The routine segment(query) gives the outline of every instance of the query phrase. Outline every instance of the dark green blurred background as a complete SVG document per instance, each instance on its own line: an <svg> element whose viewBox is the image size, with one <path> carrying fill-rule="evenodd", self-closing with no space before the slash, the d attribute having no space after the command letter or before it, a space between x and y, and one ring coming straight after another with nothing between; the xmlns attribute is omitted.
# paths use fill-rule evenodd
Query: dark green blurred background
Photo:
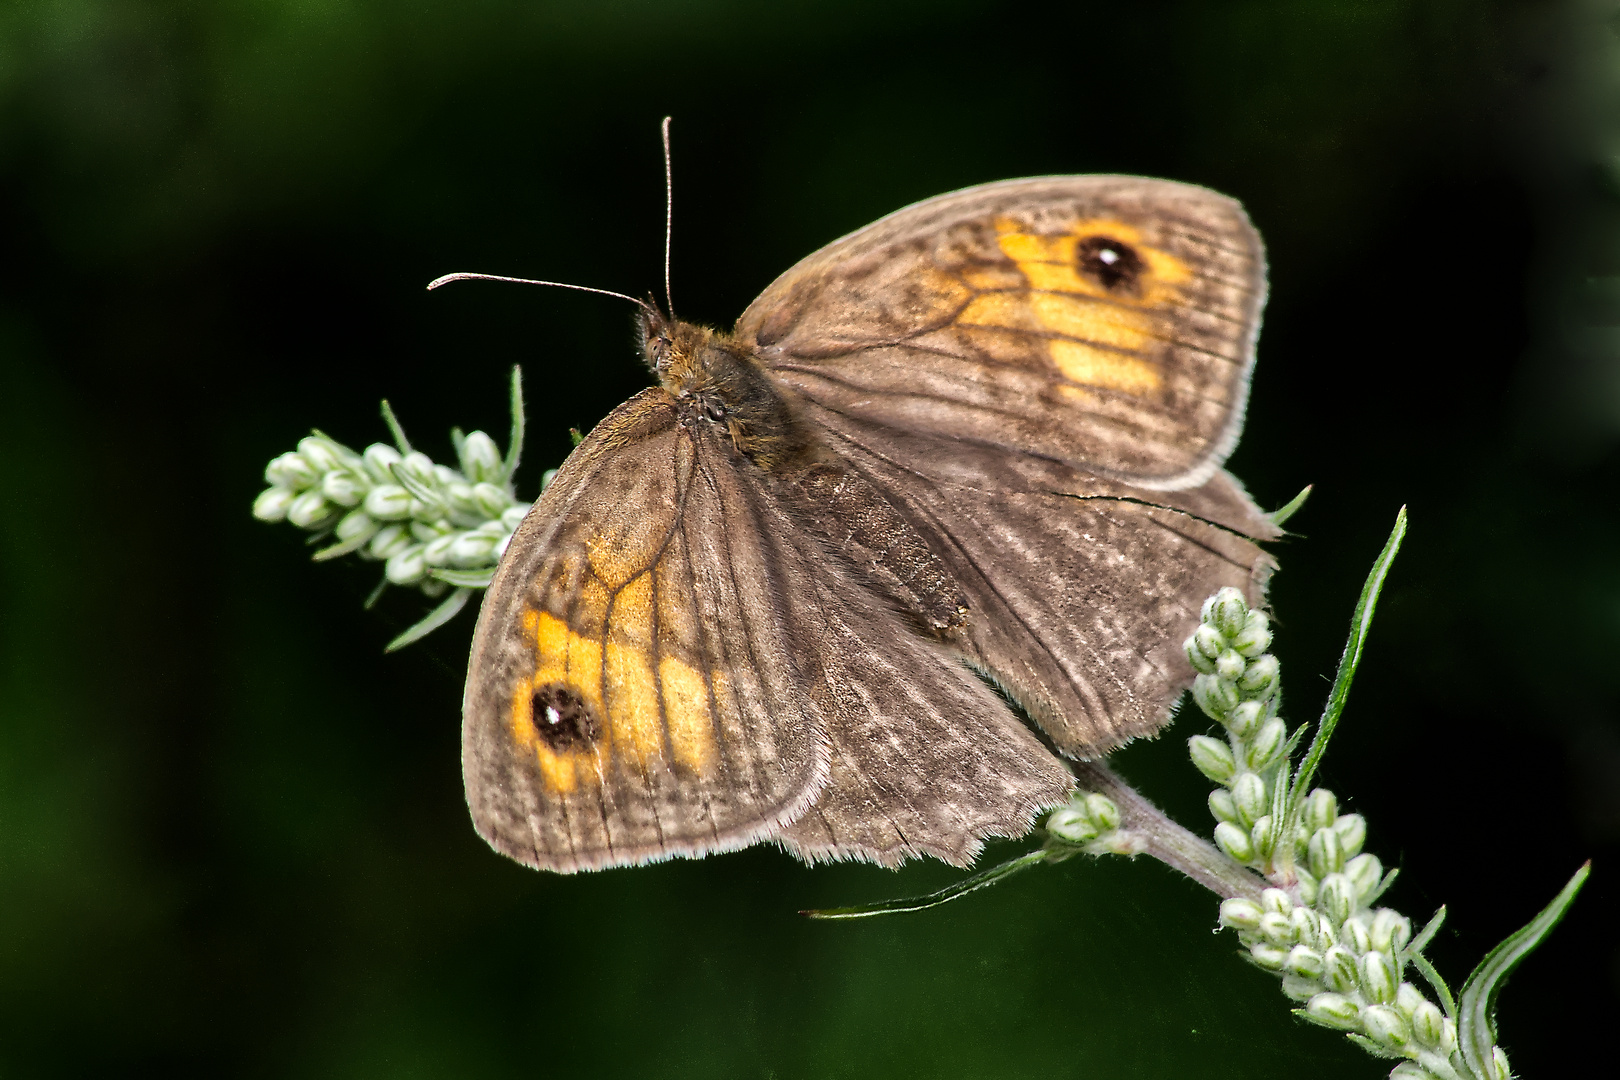
<svg viewBox="0 0 1620 1080"><path fill-rule="evenodd" d="M684 316L727 325L774 275L817 246L905 203L975 182L1039 173L1130 171L1209 184L1243 199L1269 242L1274 285L1246 436L1231 465L1266 506L1317 483L1273 590L1293 719L1315 716L1360 582L1401 503L1413 522L1325 780L1371 821L1369 848L1405 870L1391 900L1419 920L1444 901L1452 917L1431 955L1455 982L1592 856L1597 868L1574 913L1502 996L1502 1040L1526 1077L1566 1071L1580 1046L1608 1055L1620 977L1620 689L1620 172L1620 54L1610 2L874 3L518 3L499 0L23 0L0 14L0 1076L530 1077L1382 1077L1388 1065L1290 1017L1274 983L1212 934L1214 899L1150 862L1073 860L921 916L813 925L797 909L927 891L958 876L944 866L803 868L774 850L568 878L531 873L489 852L467 822L459 770L458 705L471 616L400 655L380 651L424 606L405 594L362 612L376 566L311 565L295 529L249 518L264 463L316 425L357 446L384 436L376 401L387 394L418 442L443 460L452 423L504 434L504 373L525 364L532 430L521 493L609 408L645 383L624 304L564 292L469 284L427 295L427 280L455 269L546 276L640 294L659 282L663 208L657 120L675 115L675 293ZM1207 786L1184 761L1188 722L1117 757L1120 769L1201 831Z"/></svg>

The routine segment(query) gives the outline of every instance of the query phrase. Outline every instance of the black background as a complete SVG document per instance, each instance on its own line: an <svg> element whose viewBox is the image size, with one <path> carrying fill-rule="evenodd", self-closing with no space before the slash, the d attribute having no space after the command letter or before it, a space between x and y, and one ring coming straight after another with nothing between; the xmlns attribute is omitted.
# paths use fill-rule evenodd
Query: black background
<svg viewBox="0 0 1620 1080"><path fill-rule="evenodd" d="M568 878L530 873L487 850L467 823L459 776L458 707L471 615L401 654L380 652L425 606L404 592L366 613L375 565L309 564L296 530L250 519L263 465L315 425L356 446L385 437L376 402L388 395L416 441L444 461L452 423L504 436L506 370L525 365L531 430L520 494L568 451L568 438L645 383L624 304L560 291L423 283L453 269L526 274L644 294L661 276L663 192L657 120L675 115L675 298L682 316L727 325L773 276L819 245L905 203L976 182L1043 173L1132 172L1203 183L1242 198L1269 243L1273 286L1245 438L1230 466L1269 507L1316 483L1272 590L1292 719L1319 709L1359 584L1403 503L1413 522L1323 780L1370 820L1369 848L1404 871L1389 900L1420 923L1442 902L1452 915L1430 954L1454 983L1592 857L1595 872L1571 916L1501 997L1501 1038L1522 1075L1547 1075L1606 1045L1620 981L1614 865L1620 853L1620 569L1615 534L1620 457L1620 229L1610 155L1620 144L1620 69L1607 5L1575 2L889 3L137 2L42 0L0 14L0 1075L315 1076L1381 1076L1388 1065L1290 1017L1277 987L1213 934L1214 899L1149 861L1074 859L921 916L813 925L797 909L928 891L959 876L946 866L802 868L774 849ZM1164 739L1126 749L1115 764L1190 825L1207 828L1206 784L1185 761L1186 718Z"/></svg>

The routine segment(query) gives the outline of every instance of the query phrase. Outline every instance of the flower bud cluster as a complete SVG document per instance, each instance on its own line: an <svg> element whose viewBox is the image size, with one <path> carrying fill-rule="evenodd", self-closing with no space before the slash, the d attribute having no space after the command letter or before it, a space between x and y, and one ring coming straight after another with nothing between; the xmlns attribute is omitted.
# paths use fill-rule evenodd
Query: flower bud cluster
<svg viewBox="0 0 1620 1080"><path fill-rule="evenodd" d="M1094 855L1112 854L1135 855L1143 850L1141 838L1131 831L1121 828L1121 816L1116 804L1104 795L1077 791L1066 805L1055 810L1047 817L1046 828L1051 838Z"/></svg>
<svg viewBox="0 0 1620 1080"><path fill-rule="evenodd" d="M350 553L384 563L387 583L420 588L431 597L442 593L450 576L463 586L482 573L492 573L529 506L516 500L496 442L481 430L456 439L460 470L436 464L424 454L375 443L359 453L318 433L301 440L296 451L280 455L268 464L264 476L270 486L254 500L253 515L266 522L286 521L337 541L315 554L319 560Z"/></svg>
<svg viewBox="0 0 1620 1080"><path fill-rule="evenodd" d="M1464 1080L1472 1075L1458 1049L1457 1023L1403 976L1412 959L1412 923L1393 909L1373 906L1388 880L1377 856L1363 852L1367 824L1360 814L1342 814L1333 791L1316 787L1293 814L1276 807L1276 785L1290 781L1289 738L1276 712L1280 697L1277 662L1267 651L1271 639L1265 615L1249 609L1239 591L1226 587L1204 604L1201 623L1184 646L1197 675L1193 693L1200 708L1225 728L1226 740L1197 735L1188 742L1193 763L1219 787L1209 797L1217 845L1229 856L1287 887L1266 888L1257 901L1241 897L1222 902L1219 923L1237 932L1251 962L1281 976L1284 994L1303 1005L1297 1012L1311 1022L1351 1034L1382 1054L1406 1059L1391 1072L1392 1080ZM1497 1080L1509 1080L1505 1058L1496 1051ZM1277 826L1276 816L1297 818L1292 825Z"/></svg>
<svg viewBox="0 0 1620 1080"><path fill-rule="evenodd" d="M1226 740L1199 735L1189 740L1189 754L1200 771L1220 786L1211 796L1208 804L1218 822L1214 838L1223 851L1239 863L1265 871L1279 843L1271 806L1279 766L1285 766L1289 731L1278 714L1280 667L1268 650L1271 640L1267 615L1250 609L1239 590L1225 587L1204 603L1201 623L1183 646L1197 674L1192 693L1201 710L1225 727Z"/></svg>

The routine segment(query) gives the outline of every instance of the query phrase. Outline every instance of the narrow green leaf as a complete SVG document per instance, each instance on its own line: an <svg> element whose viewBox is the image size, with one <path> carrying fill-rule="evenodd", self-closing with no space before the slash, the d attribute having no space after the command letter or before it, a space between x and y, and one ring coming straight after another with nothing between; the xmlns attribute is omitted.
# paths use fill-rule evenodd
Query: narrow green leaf
<svg viewBox="0 0 1620 1080"><path fill-rule="evenodd" d="M416 642L448 622L464 607L472 591L466 588L457 588L436 608L424 618L391 641L385 648L385 652L396 651Z"/></svg>
<svg viewBox="0 0 1620 1080"><path fill-rule="evenodd" d="M493 578L494 568L478 570L463 570L436 568L429 571L430 576L436 579L461 588L474 589L487 588Z"/></svg>
<svg viewBox="0 0 1620 1080"><path fill-rule="evenodd" d="M362 534L343 542L322 549L313 554L312 561L326 561L355 551L370 541L375 533L375 529L371 532Z"/></svg>
<svg viewBox="0 0 1620 1080"><path fill-rule="evenodd" d="M374 588L363 603L363 610L370 610L380 598L386 590L390 583L388 578L385 575Z"/></svg>
<svg viewBox="0 0 1620 1080"><path fill-rule="evenodd" d="M1408 956L1422 954L1442 926L1448 910L1443 904L1424 927L1408 945L1404 951Z"/></svg>
<svg viewBox="0 0 1620 1080"><path fill-rule="evenodd" d="M802 914L814 919L847 919L918 911L941 905L998 881L1045 860L1050 852L1043 848L1028 853L925 896L884 901L869 904L827 909L805 910Z"/></svg>
<svg viewBox="0 0 1620 1080"><path fill-rule="evenodd" d="M1314 485L1307 485L1302 491L1282 507L1266 515L1274 525L1281 526L1296 513L1301 509L1312 492Z"/></svg>
<svg viewBox="0 0 1620 1080"><path fill-rule="evenodd" d="M522 389L521 366L514 365L512 370L510 394L511 424L507 454L502 466L501 475L502 482L509 487L520 460L522 446L525 435L525 409Z"/></svg>
<svg viewBox="0 0 1620 1080"><path fill-rule="evenodd" d="M1554 900L1527 925L1508 937L1485 957L1463 985L1458 1004L1457 1020L1459 1048L1468 1066L1480 1077L1494 1076L1492 1050L1496 1043L1494 1018L1496 998L1508 976L1524 958L1530 954L1562 919L1589 875L1589 861L1576 872Z"/></svg>
<svg viewBox="0 0 1620 1080"><path fill-rule="evenodd" d="M1397 867L1387 871L1382 879L1371 891L1361 898L1361 904L1370 908L1393 884L1401 870Z"/></svg>
<svg viewBox="0 0 1620 1080"><path fill-rule="evenodd" d="M387 399L383 399L381 403L381 412L395 442L397 450L403 455L409 454L411 450L410 444Z"/></svg>
<svg viewBox="0 0 1620 1080"><path fill-rule="evenodd" d="M1457 1009L1455 999L1443 978L1428 959L1420 954L1411 954L1406 958L1420 973L1435 991L1447 1016L1455 1022L1457 1017Z"/></svg>
<svg viewBox="0 0 1620 1080"><path fill-rule="evenodd" d="M1284 823L1284 835L1290 834L1298 819L1303 800L1345 706L1352 681L1358 666L1380 592L1406 532L1407 514L1404 505L1399 511L1391 534L1368 576L1352 617L1350 632L1329 696L1310 747L1291 787L1292 797Z"/></svg>

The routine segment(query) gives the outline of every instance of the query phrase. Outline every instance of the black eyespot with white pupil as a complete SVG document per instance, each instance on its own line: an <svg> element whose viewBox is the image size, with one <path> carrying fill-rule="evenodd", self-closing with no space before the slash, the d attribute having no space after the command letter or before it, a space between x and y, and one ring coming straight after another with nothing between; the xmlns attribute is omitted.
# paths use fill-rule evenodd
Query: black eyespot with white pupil
<svg viewBox="0 0 1620 1080"><path fill-rule="evenodd" d="M539 738L552 750L558 752L584 749L595 743L599 737L600 729L592 709L576 691L560 683L551 683L534 690L532 702L532 721Z"/></svg>
<svg viewBox="0 0 1620 1080"><path fill-rule="evenodd" d="M1146 268L1144 261L1132 246L1108 236L1091 236L1081 240L1076 249L1076 260L1079 271L1097 281L1111 291L1134 291Z"/></svg>

